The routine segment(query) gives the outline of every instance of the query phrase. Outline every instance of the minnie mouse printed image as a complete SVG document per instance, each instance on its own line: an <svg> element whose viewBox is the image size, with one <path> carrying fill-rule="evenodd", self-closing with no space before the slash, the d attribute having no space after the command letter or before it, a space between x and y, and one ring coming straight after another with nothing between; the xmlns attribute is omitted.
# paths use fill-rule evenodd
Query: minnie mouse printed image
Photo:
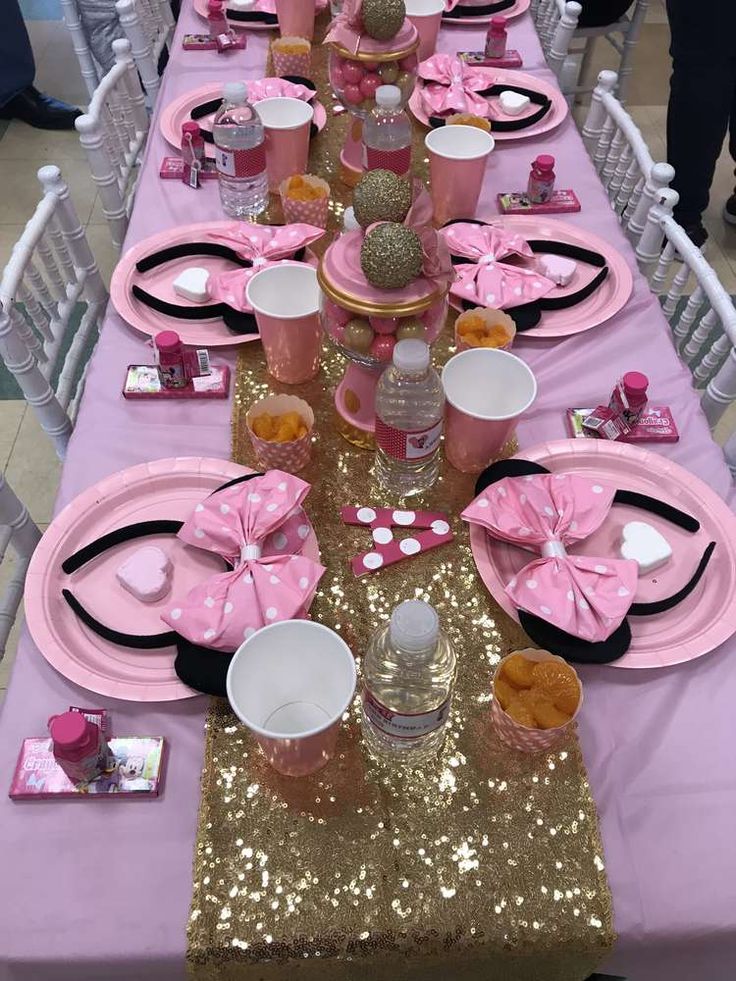
<svg viewBox="0 0 736 981"><path fill-rule="evenodd" d="M119 759L118 763L119 783L119 791L148 791L152 789L153 785L152 781L143 777L146 761L144 757L140 756L132 756Z"/></svg>

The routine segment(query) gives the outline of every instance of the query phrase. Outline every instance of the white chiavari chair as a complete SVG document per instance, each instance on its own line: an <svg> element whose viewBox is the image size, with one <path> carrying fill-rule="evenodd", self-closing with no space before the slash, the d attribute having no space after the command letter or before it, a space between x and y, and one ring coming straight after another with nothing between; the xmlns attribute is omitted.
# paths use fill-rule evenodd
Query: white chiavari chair
<svg viewBox="0 0 736 981"><path fill-rule="evenodd" d="M570 48L582 9L581 4L572 0L539 0L533 8L536 27L547 63L556 75L562 91L566 94L573 91L576 83L577 66L569 54Z"/></svg>
<svg viewBox="0 0 736 981"><path fill-rule="evenodd" d="M0 357L16 380L26 400L38 417L42 428L53 443L59 456L64 457L83 387L87 355L98 334L108 298L107 292L59 169L54 166L46 166L37 171L44 194L12 252L0 280Z"/></svg>
<svg viewBox="0 0 736 981"><path fill-rule="evenodd" d="M93 180L98 186L103 212L110 228L114 244L120 249L124 240L139 172L139 161L149 128L149 118L145 105L144 95L131 54L130 42L124 38L114 41L115 64L96 89L86 114L76 119L75 125L88 160Z"/></svg>
<svg viewBox="0 0 736 981"><path fill-rule="evenodd" d="M10 632L16 619L22 598L26 574L30 559L41 536L41 531L31 518L26 508L0 473L0 565L10 561L9 549L13 551L15 560L12 571L0 595L0 662L4 656Z"/></svg>
<svg viewBox="0 0 736 981"><path fill-rule="evenodd" d="M90 47L87 35L82 22L77 0L60 0L64 21L71 36L75 53L80 65L81 73L90 97L92 96L102 77L103 73Z"/></svg>
<svg viewBox="0 0 736 981"><path fill-rule="evenodd" d="M599 76L582 132L583 141L629 239L636 244L644 229L651 205L659 200L662 190L668 187L674 177L674 170L669 164L662 162L655 163L640 130L614 93L616 86L616 73L604 70Z"/></svg>
<svg viewBox="0 0 736 981"><path fill-rule="evenodd" d="M575 49L569 44L570 54L575 55L578 62L572 72L566 68L566 92L571 91L578 95L592 91L592 85L587 81L596 38L603 37L611 45L619 56L618 75L618 95L622 103L626 102L628 86L633 68L632 61L634 50L639 38L650 0L636 0L633 11L625 14L614 23L604 26L588 27L576 25L572 38L573 42L580 40L584 45ZM546 54L557 24L566 5L565 0L533 0L531 8L539 36Z"/></svg>
<svg viewBox="0 0 736 981"><path fill-rule="evenodd" d="M673 189L662 190L660 200L650 208L647 222L636 249L639 267L648 280L651 288L661 299L663 310L672 328L674 341L681 358L692 373L696 388L702 390L701 405L712 429L728 407L736 401L736 310L730 296L719 280L718 275L672 215L680 196ZM723 448L731 473L736 477L736 431Z"/></svg>
<svg viewBox="0 0 736 981"><path fill-rule="evenodd" d="M120 23L131 46L133 58L140 74L142 82L152 108L158 95L160 80L158 69L159 59L163 51L168 49L169 41L174 25L173 17L168 0L119 0L115 4Z"/></svg>

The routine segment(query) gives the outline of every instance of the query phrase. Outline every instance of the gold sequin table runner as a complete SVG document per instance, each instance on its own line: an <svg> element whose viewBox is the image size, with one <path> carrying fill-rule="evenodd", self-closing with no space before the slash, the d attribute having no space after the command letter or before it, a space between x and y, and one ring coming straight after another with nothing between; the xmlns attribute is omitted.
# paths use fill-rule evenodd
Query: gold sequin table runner
<svg viewBox="0 0 736 981"><path fill-rule="evenodd" d="M464 981L583 981L613 946L612 912L595 809L576 736L550 755L528 756L511 751L496 739L490 720L490 676L502 652L527 643L519 627L502 614L477 576L466 530L457 516L472 496L474 479L443 465L440 481L423 504L450 514L457 538L453 543L357 580L352 575L348 558L367 547L367 531L340 523L341 505L393 505L371 483L372 454L348 445L337 432L332 392L344 368L343 357L326 347L319 376L309 384L287 388L307 400L315 410L317 439L313 461L300 475L313 484L306 506L315 528L326 570L311 615L341 633L360 661L372 632L401 600L418 597L433 603L458 650L458 678L444 747L438 759L420 769L403 770L371 761L361 748L357 697L339 739L337 757L322 771L308 778L284 778L269 768L246 730L238 724L225 702L214 701L208 716L187 956L190 975L198 981L265 981L272 979ZM263 395L288 390L268 376L259 344L241 347L236 377L233 422L233 457L240 463L255 466L243 420L247 406ZM335 162L346 119L314 141L312 170L327 175L336 192ZM433 348L434 363L442 364L450 353L450 327ZM320 45L319 97L332 106L325 86L324 51Z"/></svg>

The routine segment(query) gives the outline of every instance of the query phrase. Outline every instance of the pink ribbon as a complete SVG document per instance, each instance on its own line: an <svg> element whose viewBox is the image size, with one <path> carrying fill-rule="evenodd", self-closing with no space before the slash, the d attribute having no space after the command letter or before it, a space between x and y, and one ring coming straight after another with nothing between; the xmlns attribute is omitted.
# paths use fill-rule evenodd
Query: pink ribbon
<svg viewBox="0 0 736 981"><path fill-rule="evenodd" d="M534 255L526 240L519 234L511 233L492 225L478 225L460 222L441 229L440 233L452 254L466 257L473 262L455 265L455 280L451 287L452 294L475 305L503 309L534 301L548 294L556 285L535 270L503 261L515 258L534 261Z"/></svg>
<svg viewBox="0 0 736 981"><path fill-rule="evenodd" d="M353 54L358 52L363 31L362 10L362 0L344 0L341 13L336 16L332 22L328 33L325 38L325 43L336 43Z"/></svg>
<svg viewBox="0 0 736 981"><path fill-rule="evenodd" d="M215 553L234 566L233 571L215 575L194 587L184 598L173 600L171 607L162 618L170 627L193 643L221 651L233 651L254 632L267 624L284 620L305 618L324 568L300 553L313 528L300 505L310 490L309 484L290 474L275 470L216 492L199 503L177 536L189 545Z"/></svg>
<svg viewBox="0 0 736 981"><path fill-rule="evenodd" d="M423 263L422 270L425 277L435 283L438 288L444 289L452 278L453 273L450 253L441 234L432 226L433 214L433 204L426 187L421 180L413 178L413 197L411 205L403 223L417 234L422 247Z"/></svg>
<svg viewBox="0 0 736 981"><path fill-rule="evenodd" d="M590 642L604 641L621 624L633 601L638 579L638 565L636 561L567 554L567 548L590 537L606 520L616 491L594 479L570 474L541 474L503 479L484 490L462 513L463 519L486 529L492 538L538 552L543 556L523 567L504 589L516 606L575 636Z"/></svg>
<svg viewBox="0 0 736 981"><path fill-rule="evenodd" d="M444 53L436 53L418 65L418 74L425 82L420 91L421 100L427 116L435 116L450 112L469 112L475 115L486 117L490 114L488 100L476 93L486 89L493 84L493 78L469 66L457 56Z"/></svg>
<svg viewBox="0 0 736 981"><path fill-rule="evenodd" d="M210 276L209 287L212 298L224 303L241 312L248 312L252 309L247 303L245 292L248 281L257 273L268 266L294 262L290 257L296 252L324 235L324 229L308 224L298 223L282 226L263 226L235 222L225 231L211 231L208 238L227 244L243 258L252 261L252 266L244 269L240 268Z"/></svg>

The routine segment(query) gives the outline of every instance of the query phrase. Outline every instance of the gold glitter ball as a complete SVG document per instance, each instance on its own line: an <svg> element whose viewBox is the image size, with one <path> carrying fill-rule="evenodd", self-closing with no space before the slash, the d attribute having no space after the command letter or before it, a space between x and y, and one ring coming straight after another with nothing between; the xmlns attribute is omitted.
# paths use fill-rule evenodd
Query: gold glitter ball
<svg viewBox="0 0 736 981"><path fill-rule="evenodd" d="M364 175L354 189L353 206L356 219L364 229L373 223L380 221L402 222L411 207L412 189L410 182L385 169L377 169L368 172Z"/></svg>
<svg viewBox="0 0 736 981"><path fill-rule="evenodd" d="M365 32L374 39L384 41L395 37L402 25L406 16L406 9L404 0L363 0L362 13L363 24Z"/></svg>
<svg viewBox="0 0 736 981"><path fill-rule="evenodd" d="M398 289L405 286L422 273L422 250L420 241L415 232L401 224L393 222L384 222L367 234L361 248L361 268L368 282L379 289Z"/></svg>

